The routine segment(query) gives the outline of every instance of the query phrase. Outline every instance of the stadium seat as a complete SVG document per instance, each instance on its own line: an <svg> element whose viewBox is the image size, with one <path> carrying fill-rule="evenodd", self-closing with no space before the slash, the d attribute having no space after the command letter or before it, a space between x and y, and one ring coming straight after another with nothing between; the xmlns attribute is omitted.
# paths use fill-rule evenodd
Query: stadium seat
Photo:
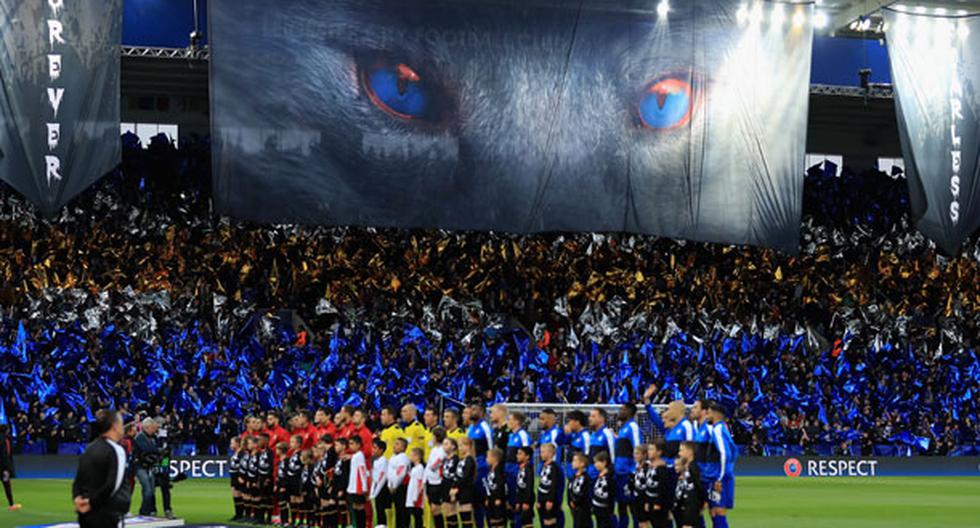
<svg viewBox="0 0 980 528"><path fill-rule="evenodd" d="M42 455L46 454L46 447L45 442L41 441L26 444L23 448L23 454L28 455Z"/></svg>
<svg viewBox="0 0 980 528"><path fill-rule="evenodd" d="M197 456L196 445L193 443L185 443L177 446L174 452L176 456Z"/></svg>
<svg viewBox="0 0 980 528"><path fill-rule="evenodd" d="M818 456L832 456L834 447L833 445L826 443L819 443L814 446L814 450Z"/></svg>
<svg viewBox="0 0 980 528"><path fill-rule="evenodd" d="M950 451L949 456L976 456L980 455L980 446L976 445L961 445L956 447Z"/></svg>
<svg viewBox="0 0 980 528"><path fill-rule="evenodd" d="M58 443L57 455L79 455L84 452L86 445L79 443Z"/></svg>
<svg viewBox="0 0 980 528"><path fill-rule="evenodd" d="M874 454L877 456L898 456L898 451L897 447L893 445L883 444L877 444L874 448Z"/></svg>

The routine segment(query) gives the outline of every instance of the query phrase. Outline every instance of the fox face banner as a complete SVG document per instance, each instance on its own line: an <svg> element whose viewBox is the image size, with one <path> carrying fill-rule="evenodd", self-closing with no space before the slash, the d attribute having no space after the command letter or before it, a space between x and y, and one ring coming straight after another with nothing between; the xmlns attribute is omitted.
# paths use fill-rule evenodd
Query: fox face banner
<svg viewBox="0 0 980 528"><path fill-rule="evenodd" d="M122 0L0 0L0 74L2 81L0 88L0 177L31 200L43 213L51 214L119 163L120 65L121 14Z"/></svg>
<svg viewBox="0 0 980 528"><path fill-rule="evenodd" d="M764 2L749 9L729 0L615 1L336 0L331 2L279 1L273 10L260 0L214 0L210 2L212 119L216 204L222 212L258 221L510 231L628 231L702 240L768 245L795 252L799 229L812 33L812 6Z"/></svg>
<svg viewBox="0 0 980 528"><path fill-rule="evenodd" d="M980 60L977 53L980 48L980 16L947 17L890 10L886 12L888 47L896 94L896 105L913 215L920 230L948 254L958 254L962 242L980 228Z"/></svg>

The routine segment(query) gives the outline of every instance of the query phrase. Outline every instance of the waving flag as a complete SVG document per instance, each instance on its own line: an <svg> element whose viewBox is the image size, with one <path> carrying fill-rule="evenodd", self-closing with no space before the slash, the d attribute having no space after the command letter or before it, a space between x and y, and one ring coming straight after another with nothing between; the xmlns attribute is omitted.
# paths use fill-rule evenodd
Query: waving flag
<svg viewBox="0 0 980 528"><path fill-rule="evenodd" d="M13 354L22 364L26 364L28 361L27 345L28 339L27 334L22 320L18 322L18 327L15 341L11 350Z"/></svg>

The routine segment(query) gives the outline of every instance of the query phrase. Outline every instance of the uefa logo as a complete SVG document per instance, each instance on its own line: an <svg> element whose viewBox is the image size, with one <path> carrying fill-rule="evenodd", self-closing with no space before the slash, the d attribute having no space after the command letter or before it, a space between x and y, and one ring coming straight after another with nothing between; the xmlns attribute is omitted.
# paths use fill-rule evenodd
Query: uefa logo
<svg viewBox="0 0 980 528"><path fill-rule="evenodd" d="M792 478L796 478L801 475L803 467L801 462L797 458L792 458L786 461L783 468L785 475Z"/></svg>

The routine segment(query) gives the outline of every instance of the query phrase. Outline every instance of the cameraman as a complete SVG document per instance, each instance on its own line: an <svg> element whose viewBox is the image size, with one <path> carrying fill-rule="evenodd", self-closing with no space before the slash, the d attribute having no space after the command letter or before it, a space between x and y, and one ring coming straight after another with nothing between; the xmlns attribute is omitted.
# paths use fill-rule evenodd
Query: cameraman
<svg viewBox="0 0 980 528"><path fill-rule="evenodd" d="M142 502L138 514L145 516L156 516L155 491L156 470L161 460L161 452L155 437L159 427L159 423L152 418L147 417L142 422L142 430L134 439L134 449L133 458L136 465L136 475L141 487Z"/></svg>
<svg viewBox="0 0 980 528"><path fill-rule="evenodd" d="M156 467L156 485L160 488L165 516L168 519L175 519L174 515L172 511L171 494L170 462L172 455L172 448L177 442L173 435L173 431L168 426L166 419L161 417L156 419L159 429L156 434L156 443L160 453L160 460Z"/></svg>

